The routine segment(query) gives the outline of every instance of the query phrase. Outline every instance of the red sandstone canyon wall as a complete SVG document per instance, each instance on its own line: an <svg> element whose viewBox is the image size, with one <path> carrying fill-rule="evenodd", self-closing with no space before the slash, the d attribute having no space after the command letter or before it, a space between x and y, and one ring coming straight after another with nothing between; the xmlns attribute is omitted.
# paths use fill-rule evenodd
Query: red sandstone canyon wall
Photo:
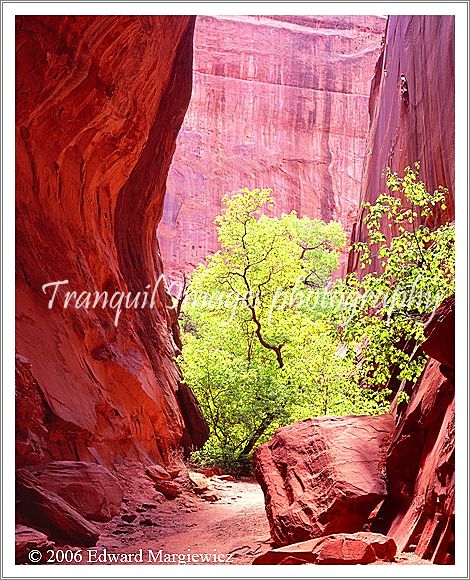
<svg viewBox="0 0 470 580"><path fill-rule="evenodd" d="M177 279L181 271L188 272L217 248L213 219L220 212L222 195L241 188L272 187L280 212L296 210L301 214L326 220L340 220L349 235L357 211L366 139L369 124L368 109L370 86L378 56L386 19L377 17L329 16L224 17L200 16L196 21L193 84L193 93L188 111L178 137L176 151L169 174L163 214L158 233L165 271Z"/></svg>
<svg viewBox="0 0 470 580"><path fill-rule="evenodd" d="M421 179L432 189L441 184L449 189L447 210L434 213L428 223L433 228L455 219L455 136L454 113L455 105L454 16L392 16L388 18L385 40L372 85L370 109L371 125L361 189L361 201L373 201L386 189L381 171L388 165L397 172L415 161L421 161ZM441 306L427 331L428 337L422 348L431 357L422 376L410 391L411 401L398 415L395 433L387 459L388 494L376 519L375 528L394 537L400 550L411 551L436 563L448 564L454 562L455 508L454 502L455 444L455 410L454 361L455 327L454 299L450 298ZM367 239L360 208L351 240L356 241ZM357 270L357 255L351 254L348 266L349 271ZM378 265L374 260L370 267L374 271Z"/></svg>
<svg viewBox="0 0 470 580"><path fill-rule="evenodd" d="M204 427L194 400L179 383L180 376L174 362L173 319L163 287L156 296L156 308L124 311L116 328L113 323L114 312L108 309L78 310L54 305L50 311L42 284L69 279L66 290L137 291L154 284L163 269L154 232L161 216L166 177L178 132L190 97L191 87L193 17L87 17L17 17L16 52L16 238L17 464L43 463L52 459L96 461L112 465L130 458L169 464L173 450L178 450L183 437L187 444L204 440ZM190 418L193 440L183 417Z"/></svg>
<svg viewBox="0 0 470 580"><path fill-rule="evenodd" d="M364 165L364 173L361 186L360 202L374 202L378 196L386 191L383 171L388 166L399 172L417 160L421 163L420 178L433 190L439 185L449 188L449 197L446 211L435 214L428 224L435 227L454 219L455 215L454 167L455 111L454 16L389 16L385 39L372 84L370 104L371 125ZM366 229L363 223L364 212L360 209L353 227L352 241L365 241ZM347 271L357 270L357 255L351 253ZM379 264L374 260L370 268L375 271Z"/></svg>
<svg viewBox="0 0 470 580"><path fill-rule="evenodd" d="M455 346L455 300L452 296L442 304L426 331L427 337L422 349L431 357L421 378L412 390L410 402L400 414L388 455L386 468L388 493L373 525L375 529L393 536L399 549L414 553L420 557L439 564L453 564L455 557L455 366L454 360Z"/></svg>

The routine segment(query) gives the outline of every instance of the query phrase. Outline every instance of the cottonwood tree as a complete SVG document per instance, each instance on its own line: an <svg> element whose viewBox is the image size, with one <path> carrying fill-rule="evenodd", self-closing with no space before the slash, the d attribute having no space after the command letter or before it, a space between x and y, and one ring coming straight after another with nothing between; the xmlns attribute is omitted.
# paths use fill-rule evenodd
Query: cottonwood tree
<svg viewBox="0 0 470 580"><path fill-rule="evenodd" d="M271 217L275 206L269 189L244 190L224 198L224 211L216 220L220 249L193 273L183 309L183 354L181 364L186 380L196 392L211 427L211 438L201 454L221 463L240 462L249 456L255 446L280 426L307 416L362 411L364 394L355 388L353 365L338 352L338 334L324 305L316 299L325 289L333 271L338 267L340 252L345 243L345 234L340 224L298 217L295 212L279 217Z"/></svg>

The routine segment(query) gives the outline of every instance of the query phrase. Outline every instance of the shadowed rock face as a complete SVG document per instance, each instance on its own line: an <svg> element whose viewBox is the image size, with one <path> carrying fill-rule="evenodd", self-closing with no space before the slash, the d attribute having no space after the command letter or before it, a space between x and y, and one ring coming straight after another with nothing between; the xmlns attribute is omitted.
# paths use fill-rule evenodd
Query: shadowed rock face
<svg viewBox="0 0 470 580"><path fill-rule="evenodd" d="M455 507L455 395L454 389L455 313L454 296L442 303L426 332L428 339L423 344L424 351L432 356L420 380L413 391L411 400L399 420L387 458L387 469L388 493L374 524L374 528L394 537L400 550L412 551L421 557L440 564L450 564L454 563Z"/></svg>
<svg viewBox="0 0 470 580"><path fill-rule="evenodd" d="M174 362L175 348L172 336L174 321L163 286L155 295L155 309L124 310L116 328L113 323L114 310L62 308L64 291L143 291L148 284L153 286L163 270L154 231L161 216L166 177L176 139L191 93L192 17L66 17L17 17L16 190L17 362L18 464L43 463L51 459L100 461L113 466L124 457L168 465L172 451L179 448L183 432L188 445L192 440L184 422L178 390L179 374ZM42 293L42 284L67 279L70 283L58 293L61 301L48 310L49 295ZM191 431L197 431L199 413L194 399L188 396L183 401L194 408L184 410L184 416L191 416Z"/></svg>
<svg viewBox="0 0 470 580"><path fill-rule="evenodd" d="M220 212L222 195L242 188L273 187L278 213L296 210L301 214L326 220L339 220L349 233L357 212L360 184L368 125L368 105L371 82L385 25L385 18L340 16L308 17L295 16L263 17L204 17L197 18L195 33L195 49L192 99L178 137L176 151L169 174L162 218L158 232L165 271L176 278L189 271L217 248L214 218Z"/></svg>
<svg viewBox="0 0 470 580"><path fill-rule="evenodd" d="M372 86L370 104L371 128L367 144L360 198L361 202L374 202L380 194L386 191L385 182L382 172L388 166L400 173L407 166L418 160L421 164L420 177L432 191L440 184L450 190L446 210L434 214L427 222L433 229L455 218L454 168L455 158L454 141L455 137L454 114L455 91L454 50L454 16L391 16L388 20L384 46L377 64ZM352 241L365 241L367 234L363 221L364 213L360 208L352 234ZM348 272L358 271L358 256L351 253L348 265ZM380 266L375 258L365 271L376 271ZM390 236L393 232L387 228L385 235Z"/></svg>

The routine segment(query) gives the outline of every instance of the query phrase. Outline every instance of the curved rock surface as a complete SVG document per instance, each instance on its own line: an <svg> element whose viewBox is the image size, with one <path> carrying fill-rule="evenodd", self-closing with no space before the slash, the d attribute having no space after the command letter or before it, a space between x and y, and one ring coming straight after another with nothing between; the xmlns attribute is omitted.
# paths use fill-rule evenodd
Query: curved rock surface
<svg viewBox="0 0 470 580"><path fill-rule="evenodd" d="M193 92L189 108L178 137L175 155L169 174L162 218L158 232L165 269L176 280L217 249L214 219L220 212L222 195L241 188L272 187L277 201L277 213L297 210L300 214L327 220L339 220L349 233L357 212L360 184L368 125L368 105L370 86L385 26L385 18L369 16L200 16L196 23Z"/></svg>
<svg viewBox="0 0 470 580"><path fill-rule="evenodd" d="M372 83L370 104L371 128L367 143L360 197L360 202L374 202L380 194L386 191L383 173L387 166L400 173L407 166L417 161L421 162L420 177L432 191L439 185L449 188L447 209L434 214L427 222L433 228L455 219L455 178L454 174L455 156L455 130L454 111L455 107L454 16L416 16L389 16L384 43ZM363 222L364 213L361 208L352 230L352 241L366 241L367 232ZM358 271L358 255L350 254L348 265L348 272ZM374 258L372 264L363 271L377 271L381 266ZM387 228L384 233L388 236L395 232Z"/></svg>
<svg viewBox="0 0 470 580"><path fill-rule="evenodd" d="M393 415L367 416L322 417L298 422L277 431L269 443L256 449L254 461L256 475L265 495L266 508L274 544L280 546L340 532L355 532L361 530L371 512L386 495L386 483L383 475L386 456L394 425Z"/></svg>
<svg viewBox="0 0 470 580"><path fill-rule="evenodd" d="M455 540L455 390L454 383L455 319L454 298L452 297L439 308L434 319L426 330L428 337L423 346L424 351L432 355L422 376L412 393L411 400L399 419L386 462L387 482L387 496L375 520L372 528L394 537L400 550L414 552L417 556L441 564L454 564Z"/></svg>
<svg viewBox="0 0 470 580"><path fill-rule="evenodd" d="M16 110L16 203L17 347L18 464L45 463L51 459L97 461L111 466L130 458L167 465L174 450L179 450L183 434L187 445L191 445L190 429L185 426L178 390L180 377L174 361L174 318L162 285L155 296L155 309L124 310L116 328L113 323L114 310L63 308L60 302L47 309L51 293L44 294L41 287L48 282L70 280L58 293L62 302L66 290L142 292L148 284L153 287L163 269L154 232L162 212L166 176L191 90L193 17L181 16L77 16L20 16L16 22L17 95ZM192 427L203 420L192 398L183 399L194 408L184 410L184 416L191 416Z"/></svg>

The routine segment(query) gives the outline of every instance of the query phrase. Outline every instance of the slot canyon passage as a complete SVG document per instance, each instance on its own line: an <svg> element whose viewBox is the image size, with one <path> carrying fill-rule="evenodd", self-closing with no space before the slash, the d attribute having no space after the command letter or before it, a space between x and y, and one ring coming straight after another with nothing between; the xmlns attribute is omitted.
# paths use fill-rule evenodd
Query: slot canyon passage
<svg viewBox="0 0 470 580"><path fill-rule="evenodd" d="M31 563L30 552L37 549L44 565L49 550L70 549L75 555L96 547L95 560L72 559L72 563L113 563L108 554L144 554L142 564L178 563L178 555L205 554L206 563L257 564L365 564L374 563L453 564L454 556L454 306L452 290L443 295L432 318L413 311L417 339L399 342L395 353L413 361L412 375L399 374L397 358L379 385L357 384L354 401L373 393L361 407L325 404L310 412L289 401L291 415L274 420L274 405L288 406L268 389L272 407L246 443L243 468L206 460L215 448L213 408L197 381L198 364L217 359L219 346L207 339L209 358L196 348L212 318L175 308L169 283L186 281L200 262L199 283L238 255L236 218L269 187L276 207L244 223L257 228L249 243L266 259L273 248L256 247L273 230L281 258L287 261L297 232L308 225L325 238L300 252L315 251L323 288L356 273L357 284L386 274L394 242L424 238L420 267L430 263L442 280L450 280L450 233L454 218L454 19L450 16L40 16L18 16L16 28L16 563ZM413 227L378 224L383 253L362 261L359 249L372 244L368 209L384 201L387 167L400 174L417 161L434 210L407 214ZM260 321L260 308L247 300L255 349L275 379L292 389L297 377L296 343L279 342ZM115 308L48 307L52 291L43 284L68 280L56 293L60 300L70 290L134 294L153 287L153 308L123 308L117 325ZM422 194L411 202L413 211L427 200L409 169L410 182L387 176L404 211L410 190ZM330 350L313 332L327 323L321 319L301 338L314 354ZM236 379L229 372L231 361L223 354L218 376L224 387ZM326 379L340 367L330 365L340 350L333 350L321 367ZM363 368L374 343L371 334L356 363ZM232 394L233 418L246 401ZM258 392L245 414L257 417ZM352 387L342 381L335 388L349 396ZM344 343L348 328L332 324ZM248 188L232 200L223 202L223 195ZM220 340L237 344L237 334ZM157 283L165 273L167 285Z"/></svg>

